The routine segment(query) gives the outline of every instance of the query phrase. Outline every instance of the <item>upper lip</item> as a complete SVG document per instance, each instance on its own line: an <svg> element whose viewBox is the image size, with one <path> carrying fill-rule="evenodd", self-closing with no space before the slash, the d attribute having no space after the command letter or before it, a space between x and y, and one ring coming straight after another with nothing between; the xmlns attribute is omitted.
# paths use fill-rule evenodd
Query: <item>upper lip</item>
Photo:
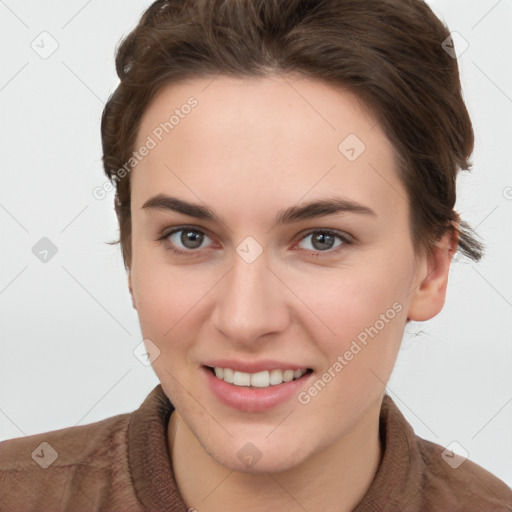
<svg viewBox="0 0 512 512"><path fill-rule="evenodd" d="M218 360L210 360L203 363L206 366L214 368L216 367L223 368L228 368L237 371L248 373L255 373L265 371L270 371L276 369L284 370L309 369L308 365L297 364L274 360L245 361L237 360L220 359Z"/></svg>

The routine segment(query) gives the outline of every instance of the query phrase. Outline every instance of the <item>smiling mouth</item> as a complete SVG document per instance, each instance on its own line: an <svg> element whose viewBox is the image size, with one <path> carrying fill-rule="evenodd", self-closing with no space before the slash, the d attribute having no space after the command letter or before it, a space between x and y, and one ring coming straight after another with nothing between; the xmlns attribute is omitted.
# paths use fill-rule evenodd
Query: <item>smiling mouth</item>
<svg viewBox="0 0 512 512"><path fill-rule="evenodd" d="M293 370L289 369L285 370L276 369L268 371L262 371L254 373L250 373L238 371L228 368L212 367L206 366L218 379L236 386L256 389L260 389L278 385L300 379L305 375L312 373L313 369L307 368L297 369Z"/></svg>

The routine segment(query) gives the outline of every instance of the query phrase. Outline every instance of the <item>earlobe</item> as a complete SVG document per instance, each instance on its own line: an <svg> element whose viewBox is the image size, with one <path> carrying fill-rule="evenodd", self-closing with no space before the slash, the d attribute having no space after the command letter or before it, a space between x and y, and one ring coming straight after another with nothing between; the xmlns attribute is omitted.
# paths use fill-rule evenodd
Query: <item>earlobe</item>
<svg viewBox="0 0 512 512"><path fill-rule="evenodd" d="M445 303L450 264L453 256L457 250L458 242L458 230L447 232L438 242L429 256L425 256L423 264L419 266L418 276L422 279L412 293L412 298L409 308L407 319L415 321L425 321L430 319L439 314Z"/></svg>

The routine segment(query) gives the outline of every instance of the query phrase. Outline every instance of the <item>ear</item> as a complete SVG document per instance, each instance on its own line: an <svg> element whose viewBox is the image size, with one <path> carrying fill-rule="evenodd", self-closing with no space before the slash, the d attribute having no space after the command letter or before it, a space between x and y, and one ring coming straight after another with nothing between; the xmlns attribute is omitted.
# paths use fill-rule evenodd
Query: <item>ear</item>
<svg viewBox="0 0 512 512"><path fill-rule="evenodd" d="M134 295L132 286L131 273L131 269L129 269L128 272L128 280L129 290L131 297L132 301L132 305L134 309L137 309Z"/></svg>
<svg viewBox="0 0 512 512"><path fill-rule="evenodd" d="M418 268L419 283L412 293L412 297L409 307L407 319L417 321L425 321L434 317L441 311L445 303L450 264L458 246L459 237L458 224L452 223L455 229L450 229L436 244L431 255L423 257Z"/></svg>

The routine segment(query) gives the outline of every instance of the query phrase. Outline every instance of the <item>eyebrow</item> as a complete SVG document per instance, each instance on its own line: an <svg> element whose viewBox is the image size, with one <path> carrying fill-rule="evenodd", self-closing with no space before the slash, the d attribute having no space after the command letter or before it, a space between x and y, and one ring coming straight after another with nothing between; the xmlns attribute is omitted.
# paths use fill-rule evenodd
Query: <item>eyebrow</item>
<svg viewBox="0 0 512 512"><path fill-rule="evenodd" d="M344 197L333 197L320 200L317 200L300 205L292 206L278 212L275 218L275 223L279 225L286 224L290 224L301 221L346 212L376 216L378 215L370 208ZM199 219L220 223L224 223L220 217L210 207L188 202L187 201L163 194L159 194L150 198L143 204L142 209L151 209L176 212Z"/></svg>

